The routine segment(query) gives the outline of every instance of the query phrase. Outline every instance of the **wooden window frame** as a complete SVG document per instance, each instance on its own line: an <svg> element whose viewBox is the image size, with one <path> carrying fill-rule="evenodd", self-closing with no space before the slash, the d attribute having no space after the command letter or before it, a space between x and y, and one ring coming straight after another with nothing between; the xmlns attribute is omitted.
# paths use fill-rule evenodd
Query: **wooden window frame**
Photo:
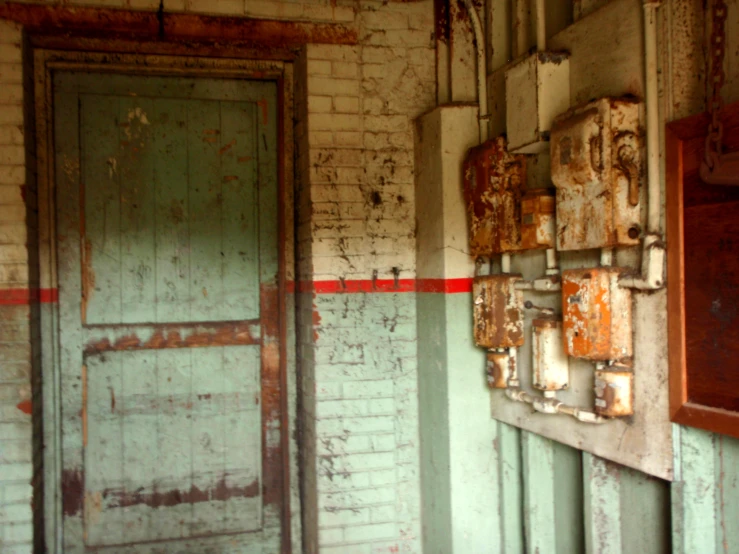
<svg viewBox="0 0 739 554"><path fill-rule="evenodd" d="M667 124L665 133L666 169L666 203L668 258L668 330L670 390L670 417L673 422L739 438L739 413L690 401L690 386L687 369L684 243L684 186L687 175L695 179L702 156L709 120L707 114L699 114ZM729 152L739 150L739 102L725 107L722 116L724 127L724 145Z"/></svg>

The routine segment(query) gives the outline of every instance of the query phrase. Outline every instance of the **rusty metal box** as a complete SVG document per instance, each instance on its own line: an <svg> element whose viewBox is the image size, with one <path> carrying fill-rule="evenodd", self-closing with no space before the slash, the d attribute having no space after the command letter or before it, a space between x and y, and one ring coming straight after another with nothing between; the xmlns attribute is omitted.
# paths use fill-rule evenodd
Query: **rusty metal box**
<svg viewBox="0 0 739 554"><path fill-rule="evenodd" d="M488 386L491 388L503 389L508 387L508 381L515 369L516 358L511 356L508 352L489 351L487 354L486 373Z"/></svg>
<svg viewBox="0 0 739 554"><path fill-rule="evenodd" d="M497 137L469 150L463 169L465 202L468 214L470 255L475 256L486 256L519 250L521 239L521 200L526 183L526 166L524 157L511 155L506 149L505 138Z"/></svg>
<svg viewBox="0 0 739 554"><path fill-rule="evenodd" d="M604 368L600 368L595 371L595 410L598 415L609 417L621 417L633 415L634 411L633 404L633 388L634 374L630 367L619 364L615 364Z"/></svg>
<svg viewBox="0 0 739 554"><path fill-rule="evenodd" d="M642 131L640 127L641 103L633 99L613 98L602 98L573 109L556 118L551 131L551 176L557 190L556 214L557 224L557 250L576 250L638 244L641 231Z"/></svg>
<svg viewBox="0 0 739 554"><path fill-rule="evenodd" d="M521 230L521 250L529 250L551 248L555 247L555 204L554 191L550 189L535 189L527 192L522 199L521 208L522 219Z"/></svg>
<svg viewBox="0 0 739 554"><path fill-rule="evenodd" d="M562 321L553 316L543 316L532 321L532 384L534 388L545 391L555 391L569 388L569 360L564 350L563 331Z"/></svg>
<svg viewBox="0 0 739 554"><path fill-rule="evenodd" d="M521 275L513 274L478 276L473 281L473 299L474 338L477 345L489 349L515 347L524 345L523 293L515 289L515 283L521 279Z"/></svg>
<svg viewBox="0 0 739 554"><path fill-rule="evenodd" d="M626 270L621 268L601 267L589 269L565 270L562 275L563 322L564 330L565 352L570 356L597 361L622 360L632 357L632 314L631 291L618 286L619 276Z"/></svg>
<svg viewBox="0 0 739 554"><path fill-rule="evenodd" d="M506 126L510 152L533 155L549 149L547 138L554 118L570 106L570 86L569 55L565 52L545 52L535 53L510 66L505 74L506 108Z"/></svg>

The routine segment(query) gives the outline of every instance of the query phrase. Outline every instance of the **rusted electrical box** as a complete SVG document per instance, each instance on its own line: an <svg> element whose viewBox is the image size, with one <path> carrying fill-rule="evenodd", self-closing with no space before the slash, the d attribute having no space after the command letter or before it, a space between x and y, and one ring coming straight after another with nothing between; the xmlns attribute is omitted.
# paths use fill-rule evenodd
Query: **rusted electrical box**
<svg viewBox="0 0 739 554"><path fill-rule="evenodd" d="M521 275L506 274L482 276L476 277L473 282L473 298L474 338L476 345L490 349L516 347L524 344L523 293L515 289L515 283L521 279Z"/></svg>
<svg viewBox="0 0 739 554"><path fill-rule="evenodd" d="M521 200L526 184L526 166L524 156L512 155L507 151L505 137L496 137L469 151L463 167L465 201L468 211L470 254L474 256L487 256L520 250L521 246Z"/></svg>
<svg viewBox="0 0 739 554"><path fill-rule="evenodd" d="M562 291L564 338L565 352L570 356L597 361L615 361L629 359L632 355L632 314L631 291L618 286L618 279L625 269L608 267L564 271L562 275Z"/></svg>
<svg viewBox="0 0 739 554"><path fill-rule="evenodd" d="M516 358L511 356L506 350L500 352L496 351L489 351L487 354L487 359L486 370L488 387L493 388L503 389L508 387L508 380L514 372Z"/></svg>
<svg viewBox="0 0 739 554"><path fill-rule="evenodd" d="M534 53L509 67L505 73L506 107L506 126L510 151L516 153L533 154L545 151L550 147L547 141L553 119L570 106L570 86L569 55L565 52L547 52Z"/></svg>
<svg viewBox="0 0 739 554"><path fill-rule="evenodd" d="M620 364L616 364L595 370L595 412L601 416L612 417L621 417L633 415L633 388L634 374L630 367Z"/></svg>
<svg viewBox="0 0 739 554"><path fill-rule="evenodd" d="M640 123L641 102L628 98L603 98L572 109L557 117L551 128L551 176L557 190L557 249L562 250L575 250L639 244L641 229L642 134Z"/></svg>
<svg viewBox="0 0 739 554"><path fill-rule="evenodd" d="M521 211L522 215L521 234L521 250L529 250L551 248L555 247L555 198L553 189L535 189L527 192L522 199Z"/></svg>
<svg viewBox="0 0 739 554"><path fill-rule="evenodd" d="M553 316L546 316L532 320L532 383L535 388L544 391L554 391L567 389L569 385L569 361L564 349L563 330L562 321Z"/></svg>

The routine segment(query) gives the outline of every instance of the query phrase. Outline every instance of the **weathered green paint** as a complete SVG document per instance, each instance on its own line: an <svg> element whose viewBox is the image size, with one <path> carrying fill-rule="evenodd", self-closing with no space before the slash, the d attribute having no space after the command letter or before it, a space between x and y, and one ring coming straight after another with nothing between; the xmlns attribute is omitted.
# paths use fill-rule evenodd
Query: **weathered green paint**
<svg viewBox="0 0 739 554"><path fill-rule="evenodd" d="M466 514L480 526L494 526L494 533L484 528L490 542L482 551L509 554L530 552L568 554L581 552L627 554L634 552L649 554L684 553L737 554L739 547L739 441L675 425L677 479L671 483L495 421L493 429L487 431L492 440L494 471L489 471L487 452L476 452L478 488L491 491L496 505L488 514ZM419 334L419 385L421 389L421 473L436 471L437 482L425 477L422 488L424 534L435 538L429 542L429 552L467 552L444 537L451 525L453 494L467 485L457 476L437 471L451 460L447 447L450 431L443 423L450 409L448 382L437 378L444 372L444 360L461 361L466 371L477 376L482 370L482 354L464 339L470 331L468 296L419 293L417 303ZM457 431L463 442L472 424L468 422L466 428Z"/></svg>
<svg viewBox="0 0 739 554"><path fill-rule="evenodd" d="M523 499L522 464L520 444L521 432L518 428L499 422L496 426L497 432L495 448L498 457L499 475L499 493L500 503L499 516L501 520L502 547L501 552L515 554L524 554Z"/></svg>
<svg viewBox="0 0 739 554"><path fill-rule="evenodd" d="M498 424L489 418L489 396L484 373L484 354L473 347L471 327L472 316L470 294L419 294L417 300L419 379L419 410L421 441L421 484L424 518L424 551L433 553L462 552L484 552L501 541L502 523L497 509L500 466L492 446Z"/></svg>
<svg viewBox="0 0 739 554"><path fill-rule="evenodd" d="M280 547L280 513L275 504L263 504L263 456L280 444L279 413L271 411L262 422L262 375L266 364L279 364L275 313L260 313L260 287L277 285L277 99L275 83L223 80L60 73L55 80L55 136L59 238L60 352L65 508L65 552L83 552L86 546L115 545L118 553L193 551L224 548L219 534L234 534L227 543L238 552L278 552ZM162 350L156 348L157 323L190 324L197 330L219 322L249 320L249 339L270 347L267 355L259 345L223 346L217 340ZM140 341L146 348L85 354L82 348L108 328L108 336Z"/></svg>
<svg viewBox="0 0 739 554"><path fill-rule="evenodd" d="M620 487L621 477L618 465L607 461L583 451L583 470L584 494L586 501L584 507L585 539L586 553L618 554L623 552L620 493Z"/></svg>
<svg viewBox="0 0 739 554"><path fill-rule="evenodd" d="M527 551L543 554L556 552L556 528L554 482L554 453L553 442L538 435L526 432L521 433L523 468L524 496L523 500L524 512L524 526Z"/></svg>

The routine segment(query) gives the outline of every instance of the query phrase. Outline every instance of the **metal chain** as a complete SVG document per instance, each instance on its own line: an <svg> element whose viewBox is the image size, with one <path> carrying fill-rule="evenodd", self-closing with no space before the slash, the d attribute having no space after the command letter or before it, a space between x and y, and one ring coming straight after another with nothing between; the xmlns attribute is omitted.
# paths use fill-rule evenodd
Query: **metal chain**
<svg viewBox="0 0 739 554"><path fill-rule="evenodd" d="M725 23L727 16L727 8L724 0L713 0L712 7L712 28L709 46L711 59L711 67L709 81L711 88L711 95L708 101L708 111L711 117L705 144L705 154L706 162L711 170L714 166L716 157L721 155L722 149L723 126L720 119L723 102L721 95L721 89L725 80L723 65L725 49Z"/></svg>

